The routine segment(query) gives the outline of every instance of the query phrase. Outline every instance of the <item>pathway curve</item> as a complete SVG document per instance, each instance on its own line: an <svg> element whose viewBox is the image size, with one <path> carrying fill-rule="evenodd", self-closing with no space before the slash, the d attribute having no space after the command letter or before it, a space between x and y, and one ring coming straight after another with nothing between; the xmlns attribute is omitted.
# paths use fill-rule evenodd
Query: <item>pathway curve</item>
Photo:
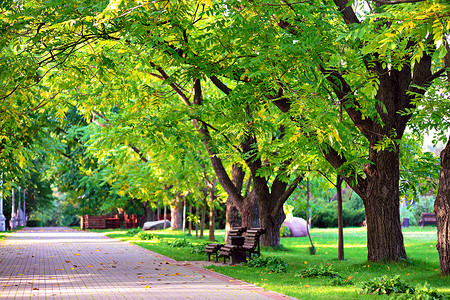
<svg viewBox="0 0 450 300"><path fill-rule="evenodd" d="M26 228L13 234L0 242L0 299L189 299L293 299L283 295L266 291L253 285L186 263L178 262L137 246L106 237L99 233L87 232L65 228Z"/></svg>

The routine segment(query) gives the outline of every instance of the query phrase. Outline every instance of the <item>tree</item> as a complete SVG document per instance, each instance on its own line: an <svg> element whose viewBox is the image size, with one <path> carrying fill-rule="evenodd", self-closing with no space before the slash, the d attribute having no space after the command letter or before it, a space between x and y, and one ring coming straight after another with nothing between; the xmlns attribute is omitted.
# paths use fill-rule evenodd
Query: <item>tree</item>
<svg viewBox="0 0 450 300"><path fill-rule="evenodd" d="M315 95L318 89L308 90L292 81L279 79L278 86L274 83L272 88L280 92L274 102L281 110L296 117L303 134L310 139L318 142L325 159L340 172L344 179L363 199L366 211L368 231L368 259L372 261L401 259L406 257L399 217L399 145L413 112L417 107L417 98L424 95L431 83L443 73L439 60L446 48L437 42L442 38L442 31L430 37L427 31L420 28L399 33L391 37L392 31L407 26L403 21L391 26L394 18L402 19L408 12L416 12L416 4L406 4L400 7L383 5L374 0L371 12L362 18L358 18L351 3L345 0L336 0L333 4L326 1L328 11L309 3L294 5L278 3L286 8L276 19L279 27L292 37L291 41L311 37L307 42L299 43L297 55L311 58L311 62L302 62L312 69L311 76L315 76L324 94ZM362 141L366 150L364 163L360 160L353 160L349 143L354 143L354 138L347 136L348 130L329 118L329 114L322 113L317 122L313 122L311 116L303 113L317 111L317 102L326 104L328 100L329 107L342 105L346 113L346 123L358 130L358 141ZM273 8L262 5L247 8L265 16L276 14ZM334 138L330 141L320 136L319 130L325 122L331 127L327 134ZM300 104L299 96L302 92L315 99L315 104L304 100ZM441 18L446 18L446 4L439 4ZM424 25L430 25L436 20L443 20L434 17ZM340 12L341 20L334 17L334 12ZM309 105L307 109L299 110L300 105Z"/></svg>

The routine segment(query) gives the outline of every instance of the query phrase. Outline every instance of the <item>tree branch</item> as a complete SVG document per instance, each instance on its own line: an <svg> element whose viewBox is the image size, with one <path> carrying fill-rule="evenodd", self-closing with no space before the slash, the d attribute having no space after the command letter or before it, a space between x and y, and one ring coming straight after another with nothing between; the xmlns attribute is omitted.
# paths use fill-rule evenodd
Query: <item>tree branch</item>
<svg viewBox="0 0 450 300"><path fill-rule="evenodd" d="M299 176L287 187L287 188L284 192L277 200L275 207L272 211L271 215L274 220L277 216L277 215L283 206L283 205L294 191L297 187L299 183L303 180L304 176L303 174Z"/></svg>
<svg viewBox="0 0 450 300"><path fill-rule="evenodd" d="M192 104L189 99L183 91L174 83L169 81L169 85L179 96L182 100L187 106L191 106ZM165 82L169 80L169 76L163 69L152 62L150 62L150 65L156 69L161 75Z"/></svg>
<svg viewBox="0 0 450 300"><path fill-rule="evenodd" d="M136 153L139 155L140 159L146 163L148 162L148 159L145 157L143 155L139 149L138 148L131 144L127 145Z"/></svg>
<svg viewBox="0 0 450 300"><path fill-rule="evenodd" d="M331 84L334 92L348 114L357 128L368 138L372 133L369 131L372 126L373 121L368 118L364 118L361 112L356 108L360 106L359 105L352 96L353 92L350 86L343 77L340 73L335 70L325 70L321 65L320 68L321 72L325 75L327 79ZM349 103L352 101L354 103Z"/></svg>
<svg viewBox="0 0 450 300"><path fill-rule="evenodd" d="M217 87L223 92L227 95L229 95L232 90L225 85L221 80L214 75L210 77L210 78L214 85Z"/></svg>
<svg viewBox="0 0 450 300"><path fill-rule="evenodd" d="M355 23L359 24L360 22L351 6L348 5L348 0L334 0L334 2L339 9L343 16L344 20L346 24L355 24Z"/></svg>
<svg viewBox="0 0 450 300"><path fill-rule="evenodd" d="M422 85L427 86L425 85L431 84L431 83L433 80L438 78L442 76L447 70L447 68L443 68L436 72L426 79Z"/></svg>
<svg viewBox="0 0 450 300"><path fill-rule="evenodd" d="M197 119L192 120L194 126L200 135L203 143L208 153L212 165L216 175L220 183L224 189L227 194L232 197L237 201L242 201L243 198L239 191L237 191L236 187L230 178L227 172L224 167L221 159L217 155L217 154L211 146L212 142L212 139L207 126ZM201 101L199 101L202 97L201 83L200 79L194 79L194 104L201 105Z"/></svg>
<svg viewBox="0 0 450 300"><path fill-rule="evenodd" d="M341 155L333 148L329 144L324 144L327 149L322 149L322 153L323 153L325 158L336 170L343 166L347 161L346 156ZM362 177L360 175L356 175L356 178L341 175L346 182L355 192L359 193L364 190L364 186L366 185L366 180Z"/></svg>

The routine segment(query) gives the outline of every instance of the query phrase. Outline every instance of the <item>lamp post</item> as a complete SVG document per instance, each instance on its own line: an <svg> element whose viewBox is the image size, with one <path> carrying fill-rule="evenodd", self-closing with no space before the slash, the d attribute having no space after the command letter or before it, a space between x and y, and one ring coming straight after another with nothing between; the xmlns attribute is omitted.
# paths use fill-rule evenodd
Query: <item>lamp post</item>
<svg viewBox="0 0 450 300"><path fill-rule="evenodd" d="M15 208L15 200L14 187L12 190L12 209L11 213L10 226L11 230L15 229L17 228L17 224Z"/></svg>
<svg viewBox="0 0 450 300"><path fill-rule="evenodd" d="M3 174L1 174L0 183L0 231L6 231L6 218L3 213Z"/></svg>

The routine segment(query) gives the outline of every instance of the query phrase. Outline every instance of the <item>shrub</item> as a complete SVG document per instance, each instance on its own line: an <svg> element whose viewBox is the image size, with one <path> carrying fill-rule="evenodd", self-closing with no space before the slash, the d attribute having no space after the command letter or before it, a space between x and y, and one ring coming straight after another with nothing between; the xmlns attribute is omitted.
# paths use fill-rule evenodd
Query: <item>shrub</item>
<svg viewBox="0 0 450 300"><path fill-rule="evenodd" d="M249 261L246 266L253 267L262 267L267 268L269 272L278 273L286 273L288 270L288 264L282 259L279 257L268 256L264 257L259 257Z"/></svg>
<svg viewBox="0 0 450 300"><path fill-rule="evenodd" d="M133 236L136 238L142 240L160 240L160 238L156 235L152 233L140 231L140 232Z"/></svg>
<svg viewBox="0 0 450 300"><path fill-rule="evenodd" d="M338 286L353 285L352 277L345 279L339 276L340 277L335 277L332 279L330 284L333 286Z"/></svg>
<svg viewBox="0 0 450 300"><path fill-rule="evenodd" d="M43 225L42 221L38 220L28 220L27 222L27 226L30 227L42 227Z"/></svg>
<svg viewBox="0 0 450 300"><path fill-rule="evenodd" d="M141 233L141 228L139 227L135 228L133 228L128 231L127 234L131 235L135 235L139 233L140 231Z"/></svg>
<svg viewBox="0 0 450 300"><path fill-rule="evenodd" d="M200 254L204 253L206 256L206 252L204 251L207 244L208 246L209 242L204 242L204 243L192 245L191 243L190 248L190 253L196 254Z"/></svg>
<svg viewBox="0 0 450 300"><path fill-rule="evenodd" d="M383 294L400 293L414 294L415 290L414 288L406 283L402 280L401 280L399 275L393 277L389 277L385 275L384 276L375 278L361 283L360 289L360 293L367 294L375 294L379 295Z"/></svg>
<svg viewBox="0 0 450 300"><path fill-rule="evenodd" d="M336 201L328 203L319 210L316 210L312 217L312 225L315 227L324 228L333 227L337 227L337 217L338 219L337 210L337 203ZM343 206L343 222L344 227L350 227L361 226L363 221L365 220L365 213L364 208L362 208L355 210Z"/></svg>
<svg viewBox="0 0 450 300"><path fill-rule="evenodd" d="M288 227L284 225L282 225L280 229L280 237L289 237L291 235L290 231Z"/></svg>
<svg viewBox="0 0 450 300"><path fill-rule="evenodd" d="M173 241L168 243L169 247L175 248L178 247L186 247L191 246L191 242L190 244L185 238L178 238Z"/></svg>
<svg viewBox="0 0 450 300"><path fill-rule="evenodd" d="M314 277L312 278L318 277L337 278L341 278L341 277L337 272L333 270L332 266L329 264L325 265L320 265L322 266L316 265L308 267L300 272L300 273L295 275L298 277L303 277L301 278L308 277Z"/></svg>
<svg viewBox="0 0 450 300"><path fill-rule="evenodd" d="M422 285L418 284L414 289L414 291L412 294L410 293L400 295L395 299L412 299L423 300L448 299L444 295L426 286L426 284Z"/></svg>

